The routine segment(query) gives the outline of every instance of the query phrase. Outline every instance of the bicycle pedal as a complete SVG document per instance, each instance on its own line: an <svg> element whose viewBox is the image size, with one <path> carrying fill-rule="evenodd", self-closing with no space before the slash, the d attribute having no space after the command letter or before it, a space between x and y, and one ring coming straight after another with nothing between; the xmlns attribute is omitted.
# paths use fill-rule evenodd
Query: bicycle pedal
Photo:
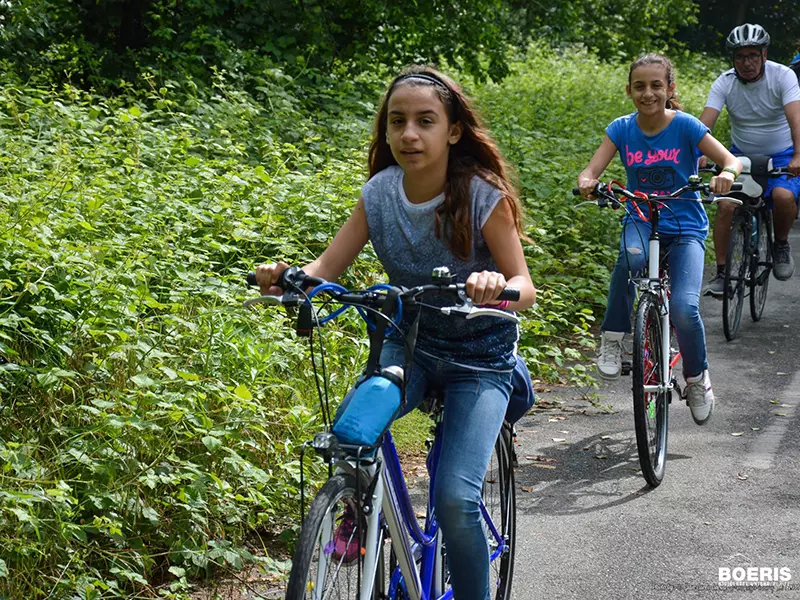
<svg viewBox="0 0 800 600"><path fill-rule="evenodd" d="M624 376L629 376L631 372L632 368L632 362L630 361L622 361L621 366L621 375Z"/></svg>

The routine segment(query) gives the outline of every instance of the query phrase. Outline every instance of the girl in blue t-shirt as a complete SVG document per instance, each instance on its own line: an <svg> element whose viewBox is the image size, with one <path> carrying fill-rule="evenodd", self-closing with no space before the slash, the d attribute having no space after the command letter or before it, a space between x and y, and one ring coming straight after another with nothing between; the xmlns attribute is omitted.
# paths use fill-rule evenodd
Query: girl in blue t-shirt
<svg viewBox="0 0 800 600"><path fill-rule="evenodd" d="M521 245L521 204L508 176L506 163L468 98L451 79L428 67L411 67L391 82L377 114L369 154L369 178L351 215L321 256L303 268L307 274L333 281L340 276L369 241L394 285L412 286L431 281L432 267L446 265L466 283L466 292L476 304L498 304L496 299L506 286L520 289L520 300L504 305L511 310L522 310L534 305L535 293ZM407 411L419 404L427 387L439 388L444 399L442 446L432 499L446 546L454 597L463 600L489 600L489 553L480 511L483 478L509 402L515 366L517 328L486 318L458 322L435 313L422 314L413 371L406 385ZM351 536L353 516L346 511L334 539L334 556L349 564L359 557L358 539ZM274 285L288 264L259 265L255 275L263 293L280 293ZM386 340L380 360L381 366L404 365L405 353L402 341Z"/></svg>
<svg viewBox="0 0 800 600"><path fill-rule="evenodd" d="M697 173L697 148L724 168L722 173L710 180L711 191L725 195L742 168L740 162L717 141L699 120L683 112L676 99L674 69L670 60L660 54L648 54L631 63L626 91L638 112L617 119L608 126L605 137L586 168L578 175L578 185L584 197L591 197L600 177L617 152L625 167L628 189L648 194L669 193L686 184L690 175ZM668 251L669 268L672 275L671 316L682 356L686 398L694 419L700 425L708 421L715 403L708 372L704 329L699 310L708 220L701 203L672 200L669 210L662 211L659 226L662 248ZM616 379L621 373L622 337L631 331L630 322L633 289L630 279L646 269L650 225L633 212L634 216L626 216L617 263L613 272L602 330L601 346L596 366L601 378Z"/></svg>

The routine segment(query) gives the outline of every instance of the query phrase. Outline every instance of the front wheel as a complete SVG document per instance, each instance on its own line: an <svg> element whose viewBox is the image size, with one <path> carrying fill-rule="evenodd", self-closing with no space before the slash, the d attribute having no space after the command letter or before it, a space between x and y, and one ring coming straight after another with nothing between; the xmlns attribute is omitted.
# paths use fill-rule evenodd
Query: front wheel
<svg viewBox="0 0 800 600"><path fill-rule="evenodd" d="M357 501L355 479L352 475L338 474L329 479L314 498L303 526L294 555L287 588L286 600L320 600L324 598L358 598L361 579L363 575L363 559L360 551L366 539L365 522ZM384 592L383 567L379 560L377 577L377 592Z"/></svg>
<svg viewBox="0 0 800 600"><path fill-rule="evenodd" d="M668 414L670 393L664 389L669 381L662 381L662 374L668 357L663 356L662 336L669 334L662 331L662 324L658 301L655 295L647 293L642 296L637 309L633 344L633 387L634 417L638 454L643 476L651 487L657 487L663 479L667 454L667 436ZM647 387L661 386L663 390L645 389Z"/></svg>
<svg viewBox="0 0 800 600"><path fill-rule="evenodd" d="M753 253L751 264L749 286L750 284L750 311L752 320L756 322L761 319L766 302L768 288L772 267L772 212L768 209L763 209L756 212L758 239L757 252Z"/></svg>
<svg viewBox="0 0 800 600"><path fill-rule="evenodd" d="M748 280L748 270L750 259L748 252L747 236L750 235L747 221L751 217L745 213L737 212L734 217L727 254L724 278L724 289L722 313L724 335L728 341L733 340L737 334L740 325L744 299L744 290Z"/></svg>

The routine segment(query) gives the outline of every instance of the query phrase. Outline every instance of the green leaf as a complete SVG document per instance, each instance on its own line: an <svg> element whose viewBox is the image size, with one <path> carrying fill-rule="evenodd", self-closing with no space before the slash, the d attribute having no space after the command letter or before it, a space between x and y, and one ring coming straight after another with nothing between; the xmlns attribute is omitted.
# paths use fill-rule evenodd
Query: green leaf
<svg viewBox="0 0 800 600"><path fill-rule="evenodd" d="M179 567L175 566L173 566L168 569L168 571L174 575L179 578L181 578L185 577L186 572L184 568Z"/></svg>
<svg viewBox="0 0 800 600"><path fill-rule="evenodd" d="M0 578L3 578L8 577L9 572L6 564L4 560L0 558Z"/></svg>
<svg viewBox="0 0 800 600"><path fill-rule="evenodd" d="M209 451L213 452L214 451L222 446L222 442L217 437L211 436L203 436L202 441Z"/></svg>
<svg viewBox="0 0 800 600"><path fill-rule="evenodd" d="M139 387L154 387L158 385L158 382L155 380L142 373L140 373L130 378L133 383Z"/></svg>
<svg viewBox="0 0 800 600"><path fill-rule="evenodd" d="M253 398L251 393L247 387L243 384L239 384L234 391L235 395L245 400L252 400Z"/></svg>

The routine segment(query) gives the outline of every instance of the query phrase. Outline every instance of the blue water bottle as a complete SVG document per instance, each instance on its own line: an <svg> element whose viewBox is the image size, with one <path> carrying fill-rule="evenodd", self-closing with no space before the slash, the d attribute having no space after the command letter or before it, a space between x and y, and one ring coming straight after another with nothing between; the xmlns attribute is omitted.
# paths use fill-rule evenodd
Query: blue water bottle
<svg viewBox="0 0 800 600"><path fill-rule="evenodd" d="M375 446L380 436L389 425L397 413L401 403L404 372L401 367L392 365L383 369L379 375L374 375L361 382L350 397L348 403L333 425L332 430L340 443L364 446Z"/></svg>

